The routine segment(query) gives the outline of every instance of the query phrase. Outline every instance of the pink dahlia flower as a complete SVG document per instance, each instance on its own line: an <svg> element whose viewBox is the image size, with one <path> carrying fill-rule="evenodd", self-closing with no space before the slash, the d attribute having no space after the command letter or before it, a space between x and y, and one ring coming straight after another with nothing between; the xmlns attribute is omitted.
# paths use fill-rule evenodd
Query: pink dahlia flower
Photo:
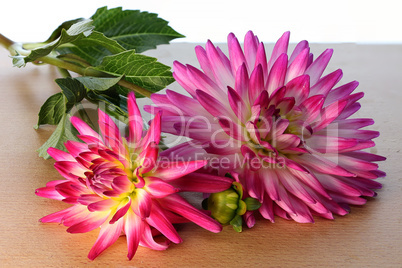
<svg viewBox="0 0 402 268"><path fill-rule="evenodd" d="M314 60L307 41L298 43L291 54L287 54L289 38L289 32L284 33L275 46L268 61L263 43L250 31L245 36L243 50L233 33L228 36L228 57L208 40L205 48L197 46L195 51L202 70L178 62L174 62L174 78L192 97L185 96L167 89L166 95L153 94L152 99L157 107L145 107L151 112L163 111L162 131L193 138L186 146L201 146L206 152L204 156L214 163L213 167L222 174L226 172L237 172L247 194L263 203L259 211L264 218L274 221L274 215L300 222L313 222L313 214L333 220L333 214L344 215L348 213L350 205L363 205L366 201L365 196L375 196L373 189L381 188L381 184L373 180L385 175L375 162L386 158L362 150L376 145L372 140L380 134L376 131L361 129L374 123L370 118L350 118L360 107L358 100L363 97L363 92L353 93L359 83L354 81L338 86L343 73L340 69L323 76L324 71L334 51L327 49Z"/></svg>
<svg viewBox="0 0 402 268"><path fill-rule="evenodd" d="M127 139L121 136L118 128L109 116L99 110L99 124L102 135L100 135L78 118L72 116L71 121L80 134L79 138L85 143L68 141L65 145L69 153L53 148L48 149L49 154L56 160L55 167L65 179L48 182L46 187L35 190L38 196L64 201L74 205L66 209L43 217L40 222L59 222L70 228L66 230L71 233L84 233L101 227L99 236L87 257L92 260L117 240L122 233L126 235L128 248L128 258L132 259L139 245L158 250L165 250L170 242L178 243L182 241L172 224L191 221L212 232L218 232L222 229L220 224L188 203L184 198L176 193L180 190L200 190L210 192L222 191L230 187L232 181L227 178L205 175L191 175L190 173L204 166L207 161L173 162L158 158L158 145L160 138L160 114L156 115L147 131L143 133L143 122L135 100L134 94L130 94L128 100L129 124L129 135ZM165 242L156 242L153 237L157 234L161 234L166 237Z"/></svg>

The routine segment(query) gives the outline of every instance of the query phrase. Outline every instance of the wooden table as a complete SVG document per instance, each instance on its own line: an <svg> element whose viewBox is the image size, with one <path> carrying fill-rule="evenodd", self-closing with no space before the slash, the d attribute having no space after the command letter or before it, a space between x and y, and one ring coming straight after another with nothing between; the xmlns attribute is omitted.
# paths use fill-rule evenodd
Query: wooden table
<svg viewBox="0 0 402 268"><path fill-rule="evenodd" d="M0 50L0 112L1 116L0 149L0 206L1 210L0 231L0 267L74 267L86 265L116 267L128 266L139 267L367 267L402 267L402 221L401 212L402 190L402 112L402 45L391 45L322 44L311 46L315 56L329 46L336 50L327 71L342 68L344 72L343 83L353 80L360 81L359 90L367 93L361 102L362 108L357 115L361 117L373 117L377 123L371 128L382 132L376 140L377 145L373 150L389 159L379 165L387 173L387 177L377 180L385 185L376 198L371 198L363 207L353 207L349 216L337 217L333 221L317 218L315 224L302 224L277 218L274 224L259 218L254 228L237 234L228 226L220 234L213 234L192 224L183 225L178 232L184 240L183 244L173 245L167 251L155 251L141 247L132 261L128 262L125 237L121 238L93 262L89 261L86 256L96 239L98 231L73 235L66 232L66 227L56 224L40 224L38 218L69 206L61 202L38 197L34 193L36 188L44 186L47 181L62 178L53 167L53 160L40 159L35 151L52 133L53 127L47 126L34 131L40 106L50 95L59 91L53 80L59 75L53 67L29 65L21 70L11 66L11 61L5 50ZM164 63L172 65L173 58L185 63L197 64L193 50L194 44L176 44L164 46L148 54L156 56ZM176 84L169 88L180 89ZM269 51L272 45L267 45Z"/></svg>

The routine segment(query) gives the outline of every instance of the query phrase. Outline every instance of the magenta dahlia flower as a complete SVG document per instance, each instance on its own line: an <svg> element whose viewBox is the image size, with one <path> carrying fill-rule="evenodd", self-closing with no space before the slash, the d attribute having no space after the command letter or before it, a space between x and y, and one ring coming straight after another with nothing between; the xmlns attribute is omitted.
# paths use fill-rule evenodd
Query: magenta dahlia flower
<svg viewBox="0 0 402 268"><path fill-rule="evenodd" d="M205 48L197 46L195 51L202 70L178 62L174 62L174 78L192 97L167 90L166 95L153 94L151 98L157 107L146 106L147 111L154 113L163 110L162 131L191 138L185 145L191 147L201 146L206 152L204 157L214 163L211 167L223 174L227 172L237 172L247 194L263 204L258 210L264 218L274 221L274 215L300 222L313 222L313 214L333 220L333 214L344 215L348 213L350 205L363 205L366 201L365 196L375 196L373 189L381 188L381 184L373 180L384 175L375 162L386 158L362 150L376 145L372 140L380 134L376 131L361 129L374 123L370 118L350 118L360 107L358 100L363 97L363 92L352 93L358 85L356 80L337 87L342 75L341 69L322 75L334 51L327 49L314 60L307 41L298 43L291 54L287 54L290 32L284 33L275 46L268 61L263 43L250 31L245 36L243 50L233 33L228 36L228 57L208 40Z"/></svg>
<svg viewBox="0 0 402 268"><path fill-rule="evenodd" d="M81 233L90 231L101 227L99 237L87 256L92 260L117 240L122 233L126 235L128 248L128 258L132 259L139 245L158 250L165 250L170 242L178 243L182 241L172 224L191 221L212 232L218 232L222 229L219 223L189 204L184 198L176 193L180 190L218 192L230 188L232 179L203 174L189 174L204 166L207 161L175 162L158 158L158 145L160 138L160 114L156 115L147 131L143 133L143 122L135 100L134 94L130 94L128 100L129 124L129 135L127 139L121 136L118 128L111 118L99 109L99 123L101 136L78 118L72 116L71 121L80 134L79 138L85 143L68 141L65 145L69 153L51 147L47 152L56 160L55 167L65 179L48 182L46 187L35 190L38 196L59 200L72 204L73 206L42 218L40 222L59 222L70 228L66 230L71 233ZM159 233L166 237L165 242L156 242L153 237Z"/></svg>

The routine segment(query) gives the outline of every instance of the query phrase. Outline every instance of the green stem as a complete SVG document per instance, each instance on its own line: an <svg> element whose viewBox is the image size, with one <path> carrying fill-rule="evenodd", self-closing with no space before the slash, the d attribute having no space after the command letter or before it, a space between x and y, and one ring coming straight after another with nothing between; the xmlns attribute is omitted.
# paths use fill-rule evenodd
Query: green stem
<svg viewBox="0 0 402 268"><path fill-rule="evenodd" d="M55 57L49 56L45 56L38 59L39 62L50 64L63 69L77 73L83 76L106 77L114 77L108 74L94 69L90 67L82 67L77 65L73 63L68 62ZM30 51L23 49L22 46L18 46L18 50L13 48L18 44L1 34L0 35L0 44L10 51L11 55L15 55L15 50L22 55L29 55ZM122 79L118 83L118 84L131 90L146 97L150 97L152 93L145 89L132 83Z"/></svg>

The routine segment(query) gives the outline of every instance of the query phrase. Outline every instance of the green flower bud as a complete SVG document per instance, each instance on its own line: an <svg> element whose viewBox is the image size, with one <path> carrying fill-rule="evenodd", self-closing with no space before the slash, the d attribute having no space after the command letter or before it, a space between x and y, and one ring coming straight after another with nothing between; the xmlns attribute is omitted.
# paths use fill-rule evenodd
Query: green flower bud
<svg viewBox="0 0 402 268"><path fill-rule="evenodd" d="M211 212L211 216L219 222L224 225L229 224L230 221L236 216L236 212L238 208L239 194L232 188L218 193L211 194L207 201L207 207Z"/></svg>

